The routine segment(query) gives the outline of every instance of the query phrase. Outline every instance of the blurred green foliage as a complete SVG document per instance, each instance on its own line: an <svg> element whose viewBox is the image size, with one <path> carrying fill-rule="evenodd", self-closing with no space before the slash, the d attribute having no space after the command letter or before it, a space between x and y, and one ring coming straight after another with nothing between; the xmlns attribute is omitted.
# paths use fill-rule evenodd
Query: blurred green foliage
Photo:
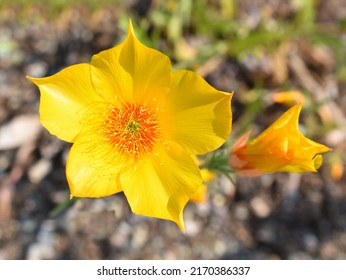
<svg viewBox="0 0 346 280"><path fill-rule="evenodd" d="M49 7L52 18L66 8L77 5L82 5L93 10L109 5L116 6L118 11L120 24L126 31L128 18L134 19L134 25L142 29L136 29L139 38L146 43L154 47L159 47L161 38L166 38L169 46L160 46L170 53L173 59L190 67L201 64L210 57L221 54L226 54L240 58L245 54L250 52L258 56L263 52L276 51L279 45L289 40L297 38L303 38L317 44L324 44L333 48L340 73L345 73L345 67L341 62L345 61L342 41L340 37L341 30L345 28L346 19L341 20L338 25L326 27L316 22L316 11L319 0L293 0L289 1L297 8L292 18L273 18L271 14L266 12L266 7L253 13L253 15L249 14L246 20L239 18L237 13L240 0L183 0L151 1L143 1L143 6L148 5L148 15L140 18L131 5L133 1L111 0L19 0L0 0L0 7L8 5L20 5L23 11L34 4L43 4ZM189 57L189 51L186 55L181 47L189 36L197 36L204 39L206 44L198 45L198 53Z"/></svg>

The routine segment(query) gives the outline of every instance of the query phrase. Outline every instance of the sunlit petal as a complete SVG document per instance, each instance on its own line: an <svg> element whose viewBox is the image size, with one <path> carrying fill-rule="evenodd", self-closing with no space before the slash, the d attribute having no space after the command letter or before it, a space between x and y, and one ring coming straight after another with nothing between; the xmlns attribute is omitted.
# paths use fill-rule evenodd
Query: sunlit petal
<svg viewBox="0 0 346 280"><path fill-rule="evenodd" d="M73 145L69 153L66 168L67 177L70 188L71 197L90 197L92 198L108 196L122 191L119 181L119 175L121 170L121 166L119 166L115 158L112 160L107 160L110 158L106 155L102 155L106 157L95 158L95 154L102 153L102 147L100 148L97 143L88 146L82 140L78 140Z"/></svg>
<svg viewBox="0 0 346 280"><path fill-rule="evenodd" d="M230 107L231 94L219 91L210 86L207 82L198 75L190 71L181 70L173 73L173 82L171 92L169 96L168 103L169 110L168 111L170 118L168 122L170 127L169 132L170 137L177 143L192 154L202 154L220 147L228 137L231 130L232 117Z"/></svg>
<svg viewBox="0 0 346 280"><path fill-rule="evenodd" d="M117 46L93 56L91 64L95 67L92 68L92 80L95 87L98 92L106 96L111 100L113 99L127 102L131 101L140 102L146 101L149 97L154 98L161 98L168 93L171 79L171 66L169 58L160 52L156 50L147 47L137 40L134 34L131 22L129 22L128 35L124 42Z"/></svg>
<svg viewBox="0 0 346 280"><path fill-rule="evenodd" d="M90 64L78 64L66 68L63 70L52 76L41 78L37 78L27 77L39 87L41 95L40 104L40 118L41 122L50 132L61 139L72 143L80 131L81 127L81 121L84 115L83 110L85 107L94 102L99 102L103 99L95 91L90 80Z"/></svg>
<svg viewBox="0 0 346 280"><path fill-rule="evenodd" d="M183 217L182 212L186 204L192 195L201 185L202 180L197 166L191 157L186 154L183 150L176 145L171 145L169 149L163 148L158 154L153 156L150 160L146 161L139 169L129 176L124 176L121 180L124 192L134 213L161 218L174 221L183 231L184 229Z"/></svg>

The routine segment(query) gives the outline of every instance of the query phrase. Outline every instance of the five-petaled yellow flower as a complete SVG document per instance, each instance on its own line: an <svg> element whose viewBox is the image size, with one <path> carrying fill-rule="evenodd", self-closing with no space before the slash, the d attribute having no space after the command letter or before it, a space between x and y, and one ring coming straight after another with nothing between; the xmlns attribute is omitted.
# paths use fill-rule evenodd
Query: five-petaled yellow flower
<svg viewBox="0 0 346 280"><path fill-rule="evenodd" d="M226 140L231 130L231 110L230 106L231 94L214 89L202 78L193 72L182 70L172 72L170 60L163 54L140 43L134 34L131 22L129 22L128 35L123 43L93 56L90 64L84 63L71 66L50 77L38 78L27 77L39 87L41 95L40 106L40 116L42 124L53 134L63 140L74 143L68 157L66 171L72 197L100 197L107 196L123 191L133 212L140 214L174 221L184 232L183 210L189 199L202 184L201 173L191 156L209 152L221 146Z"/></svg>
<svg viewBox="0 0 346 280"><path fill-rule="evenodd" d="M248 143L249 132L237 140L233 147L229 161L230 166L234 168L237 172L245 175L256 176L265 173L272 173L281 171L288 172L316 172L322 163L322 154L331 150L329 147L315 142L305 137L299 130L298 122L302 105L299 104L292 107L287 111L269 127L257 137Z"/></svg>

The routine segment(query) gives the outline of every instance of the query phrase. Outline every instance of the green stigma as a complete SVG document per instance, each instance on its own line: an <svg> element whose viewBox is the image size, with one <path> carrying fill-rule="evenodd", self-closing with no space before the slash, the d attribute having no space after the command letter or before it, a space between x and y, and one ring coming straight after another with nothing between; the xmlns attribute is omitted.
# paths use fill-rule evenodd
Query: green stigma
<svg viewBox="0 0 346 280"><path fill-rule="evenodd" d="M136 133L140 130L140 126L138 122L134 120L130 120L126 126L126 131L131 134L135 134Z"/></svg>

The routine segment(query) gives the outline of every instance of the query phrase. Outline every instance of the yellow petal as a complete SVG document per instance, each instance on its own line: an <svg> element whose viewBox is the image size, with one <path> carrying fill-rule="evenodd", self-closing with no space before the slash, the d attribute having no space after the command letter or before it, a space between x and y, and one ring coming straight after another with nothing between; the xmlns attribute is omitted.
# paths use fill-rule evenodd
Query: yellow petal
<svg viewBox="0 0 346 280"><path fill-rule="evenodd" d="M92 69L92 80L96 89L100 94L108 96L112 100L117 100L131 102L140 102L145 101L149 97L159 98L168 92L171 76L171 66L169 58L160 52L145 46L139 41L135 37L131 22L129 22L128 33L126 40L119 45L93 56L91 63L94 67Z"/></svg>
<svg viewBox="0 0 346 280"><path fill-rule="evenodd" d="M251 141L251 145L255 145L258 142L268 141L272 141L273 137L283 138L283 131L287 137L289 136L290 140L295 139L296 142L298 142L301 135L299 131L299 116L302 108L302 104L298 104L293 106L284 113L272 124L266 129L257 137Z"/></svg>
<svg viewBox="0 0 346 280"><path fill-rule="evenodd" d="M317 172L317 168L319 168L322 163L322 156L320 155L316 155L314 159L298 158L296 158L281 168L280 168L276 171L287 172L299 173L308 172Z"/></svg>
<svg viewBox="0 0 346 280"><path fill-rule="evenodd" d="M232 95L215 89L211 86L201 77L197 74L190 71L182 70L173 73L172 87L171 92L168 98L168 114L170 117L168 120L169 128L168 132L170 137L187 151L192 154L201 154L209 152L218 148L225 142L231 130L232 124L232 117L230 103Z"/></svg>
<svg viewBox="0 0 346 280"><path fill-rule="evenodd" d="M132 100L133 88L133 80L131 76L120 64L119 60L121 51L125 43L123 43L110 49L101 52L93 56L91 62L92 67L91 70L91 79L96 91L101 95L111 102L117 103L118 102L122 102L124 103Z"/></svg>
<svg viewBox="0 0 346 280"><path fill-rule="evenodd" d="M79 133L81 128L81 121L84 115L83 110L85 107L94 102L102 100L100 96L95 91L90 80L90 65L86 64L78 64L66 68L54 75L48 77L40 78L26 77L39 87L41 95L40 104L40 119L43 126L48 129L48 131L61 139L69 142L73 142L75 138Z"/></svg>
<svg viewBox="0 0 346 280"><path fill-rule="evenodd" d="M127 198L131 208L134 213L174 221L184 232L183 213L183 209L190 198L201 184L202 180L198 168L192 158L176 145L170 145L169 149L164 148L145 162L131 175L120 178L123 190Z"/></svg>
<svg viewBox="0 0 346 280"><path fill-rule="evenodd" d="M108 196L122 191L119 181L119 176L121 169L116 159L112 160L106 160L110 158L105 156L96 159L95 156L100 151L100 147L98 143L94 143L94 151L89 151L93 146L85 146L86 144L78 138L70 150L68 157L66 169L66 172L72 198L73 197L89 197L94 198Z"/></svg>
<svg viewBox="0 0 346 280"><path fill-rule="evenodd" d="M283 157L279 154L276 154L269 151L261 151L263 152L251 150L250 149L243 152L246 158L247 163L248 164L243 166L247 169L257 169L261 171L263 173L271 173L279 171L283 167L288 164L288 160ZM268 147L268 150L270 150L270 147Z"/></svg>

